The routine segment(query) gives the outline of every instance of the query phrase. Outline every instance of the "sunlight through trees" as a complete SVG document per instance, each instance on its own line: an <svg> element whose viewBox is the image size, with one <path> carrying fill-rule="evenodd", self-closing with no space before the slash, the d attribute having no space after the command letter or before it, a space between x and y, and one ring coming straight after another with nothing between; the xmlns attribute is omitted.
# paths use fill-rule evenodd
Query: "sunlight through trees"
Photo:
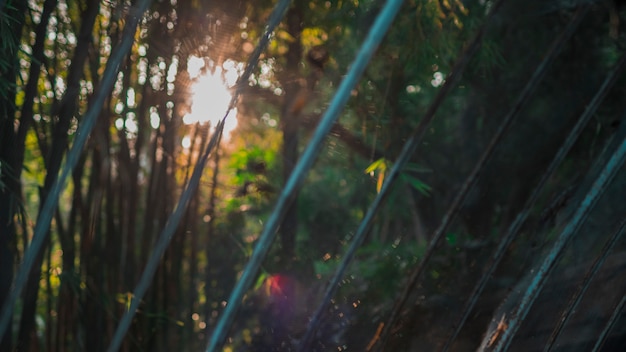
<svg viewBox="0 0 626 352"><path fill-rule="evenodd" d="M389 351L494 349L512 339L511 350L536 351L547 345L570 351L587 350L604 342L605 350L626 344L624 319L605 329L626 290L623 268L626 179L619 155L626 134L624 58L626 11L622 1L499 1L405 0L396 16L377 49L362 46L388 2L375 0L292 1L281 13L281 1L111 0L0 0L0 328L0 351L103 351L114 346L118 333L120 351L203 351L217 332L224 331L224 351ZM304 174L298 169L320 125L328 129ZM363 75L342 94L340 87L362 67ZM291 177L302 177L288 197L282 193ZM532 296L537 301L522 315L513 315ZM546 285L541 292L523 291L539 280ZM276 240L257 248L265 233ZM539 266L555 272L539 278ZM359 69L358 62L371 53L371 60ZM233 309L232 323L219 321ZM337 119L324 126L330 109ZM581 205L598 196L587 212ZM224 117L223 135L216 134Z"/></svg>

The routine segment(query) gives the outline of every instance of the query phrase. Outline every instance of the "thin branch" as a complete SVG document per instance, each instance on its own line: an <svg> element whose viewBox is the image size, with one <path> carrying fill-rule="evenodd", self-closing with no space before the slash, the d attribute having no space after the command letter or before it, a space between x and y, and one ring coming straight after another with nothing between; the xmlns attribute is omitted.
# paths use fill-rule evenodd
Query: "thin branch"
<svg viewBox="0 0 626 352"><path fill-rule="evenodd" d="M626 303L626 295L624 295L618 304L614 307L613 312L604 327L592 351L593 352L601 351L608 335L611 331L621 316L622 311Z"/></svg>
<svg viewBox="0 0 626 352"><path fill-rule="evenodd" d="M246 85L241 88L240 94L246 97L260 98L264 101L269 103L276 107L280 107L283 101L283 97L275 94L270 90L266 88L263 88L257 85L250 86Z"/></svg>
<svg viewBox="0 0 626 352"><path fill-rule="evenodd" d="M564 327L575 310L589 287L592 280L599 271L599 270L618 241L626 231L626 214L623 214L625 217L618 229L613 233L592 265L587 272L583 281L579 286L575 293L571 297L567 305L557 323L547 343L545 344L544 351L550 351Z"/></svg>
<svg viewBox="0 0 626 352"><path fill-rule="evenodd" d="M383 152L375 148L375 146L370 147L360 138L353 133L339 122L336 122L332 127L329 134L336 137L352 150L367 160L377 160L385 156ZM302 117L302 127L308 130L312 130L318 125L321 115L317 114L307 114Z"/></svg>

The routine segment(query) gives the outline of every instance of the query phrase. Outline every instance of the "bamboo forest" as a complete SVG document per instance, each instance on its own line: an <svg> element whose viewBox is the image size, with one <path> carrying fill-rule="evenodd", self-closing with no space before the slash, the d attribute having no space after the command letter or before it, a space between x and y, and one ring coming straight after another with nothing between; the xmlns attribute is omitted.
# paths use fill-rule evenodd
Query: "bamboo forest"
<svg viewBox="0 0 626 352"><path fill-rule="evenodd" d="M626 0L0 0L0 352L123 351L625 351L626 346L626 69Z"/></svg>

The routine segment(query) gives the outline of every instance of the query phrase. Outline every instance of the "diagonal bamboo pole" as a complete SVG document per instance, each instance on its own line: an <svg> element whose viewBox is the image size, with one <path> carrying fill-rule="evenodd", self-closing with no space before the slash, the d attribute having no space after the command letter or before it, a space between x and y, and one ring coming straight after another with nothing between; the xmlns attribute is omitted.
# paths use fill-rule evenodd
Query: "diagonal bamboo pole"
<svg viewBox="0 0 626 352"><path fill-rule="evenodd" d="M617 242L626 231L626 214L624 214L624 219L619 228L613 233L592 265L587 272L583 281L577 290L572 296L557 323L549 339L543 350L547 352L551 351L553 346L561 332L563 327L565 326L572 314L576 309L590 285L593 279L598 272Z"/></svg>
<svg viewBox="0 0 626 352"><path fill-rule="evenodd" d="M404 166L414 152L435 116L438 109L462 75L470 59L480 47L487 23L504 1L500 0L492 6L491 11L485 23L477 33L472 41L460 56L439 92L409 139L406 143L389 173L386 177L381 189L372 203L360 224L347 252L343 255L342 260L328 285L323 299L311 319L304 337L300 343L299 350L304 351L310 344L322 314L328 305L356 252L363 242L371 226L371 222L380 205L387 195L390 188ZM380 328L368 346L368 350L377 345L381 348L384 344L381 338L387 336L389 331L388 326L384 326L384 330Z"/></svg>
<svg viewBox="0 0 626 352"><path fill-rule="evenodd" d="M601 351L603 346L606 341L606 339L613 328L619 319L624 308L626 304L626 295L624 295L619 303L615 307L613 313L608 320L597 341L592 351L592 352L596 352Z"/></svg>
<svg viewBox="0 0 626 352"><path fill-rule="evenodd" d="M584 16L589 6L582 6L577 12L574 18L552 45L520 94L516 102L502 122L483 154L468 177L444 216L431 241L421 261L411 274L409 279L400 297L397 301L383 331L381 348L389 334L399 314L411 291L418 281L425 268L427 263L442 239L446 229L458 211L470 190L475 183L486 162L491 158L496 147L513 121L519 114L547 72L549 67L563 47L566 41L572 36L574 31Z"/></svg>
<svg viewBox="0 0 626 352"><path fill-rule="evenodd" d="M228 303L213 333L206 350L212 352L216 351L221 347L245 292L250 286L271 246L276 236L276 230L287 209L291 204L292 196L300 186L322 147L322 143L334 124L350 96L351 91L358 81L388 29L402 4L403 0L389 0L384 6L370 30L346 76L343 80L305 150L286 183L268 220L260 236L250 260L246 266L240 279L231 293Z"/></svg>
<svg viewBox="0 0 626 352"><path fill-rule="evenodd" d="M545 185L564 159L602 102L626 65L626 55L624 55L619 62L609 74L592 100L587 106L585 110L557 153L530 195L524 206L507 230L506 234L504 235L479 281L474 288L467 301L454 328L454 332L450 336L441 350L447 351L458 334L469 316L479 297L482 293L489 279L504 256L508 247L518 234L528 216L531 209L538 199Z"/></svg>
<svg viewBox="0 0 626 352"><path fill-rule="evenodd" d="M623 138L598 176L577 209L571 220L559 235L554 244L535 273L526 289L522 294L519 304L515 309L511 315L506 328L502 333L495 347L494 351L505 351L508 347L517 331L529 312L530 308L541 291L556 262L567 244L577 231L587 217L590 211L603 193L607 186L617 173L626 158L626 138Z"/></svg>
<svg viewBox="0 0 626 352"><path fill-rule="evenodd" d="M24 288L35 261L37 254L45 242L52 217L57 207L59 197L69 176L76 165L89 136L94 127L105 100L114 85L120 65L133 44L137 26L142 15L150 5L151 0L139 0L129 13L120 43L112 53L107 63L100 85L96 91L92 103L82 119L71 148L67 155L65 163L60 174L55 180L42 208L36 223L32 241L25 254L23 262L19 269L18 274L13 287L2 307L0 315L0 336L8 327L13 306Z"/></svg>
<svg viewBox="0 0 626 352"><path fill-rule="evenodd" d="M235 107L240 93L247 83L250 76L257 64L259 57L269 42L270 36L274 29L280 22L291 1L287 0L281 0L273 10L264 33L250 58L242 76L238 80L237 88L231 100L224 117L217 125L209 143L196 164L189 182L181 195L175 210L170 216L165 226L159 235L157 243L135 288L131 297L131 301L128 309L122 318L115 332L111 343L107 351L114 352L118 350L129 327L143 297L149 288L160 261L177 229L191 199L194 195L209 157L213 150L217 148L222 135L224 124L230 113Z"/></svg>

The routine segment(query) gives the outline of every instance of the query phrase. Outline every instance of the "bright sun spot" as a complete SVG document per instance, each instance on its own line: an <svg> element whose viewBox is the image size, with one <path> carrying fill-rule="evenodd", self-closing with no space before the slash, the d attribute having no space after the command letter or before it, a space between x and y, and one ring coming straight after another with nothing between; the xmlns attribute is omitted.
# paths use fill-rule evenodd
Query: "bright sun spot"
<svg viewBox="0 0 626 352"><path fill-rule="evenodd" d="M234 63L225 63L223 68L217 66L212 74L203 69L205 65L205 61L197 57L191 57L188 62L188 72L193 81L191 88L192 95L191 112L183 117L184 123L189 124L210 122L211 126L215 126L224 116L232 97L230 87L234 86L238 75ZM224 127L223 138L227 139L237 125L237 114L236 109L232 110L227 118Z"/></svg>

